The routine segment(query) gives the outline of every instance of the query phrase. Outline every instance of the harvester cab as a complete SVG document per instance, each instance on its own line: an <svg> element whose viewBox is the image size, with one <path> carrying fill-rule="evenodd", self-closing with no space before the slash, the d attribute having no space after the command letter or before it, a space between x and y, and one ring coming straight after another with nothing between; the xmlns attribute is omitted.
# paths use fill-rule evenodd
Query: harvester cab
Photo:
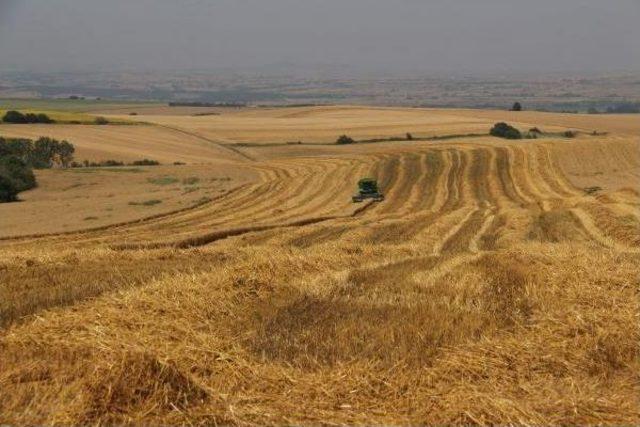
<svg viewBox="0 0 640 427"><path fill-rule="evenodd" d="M380 201L384 200L384 195L379 192L378 184L376 180L371 178L363 178L358 183L358 193L354 195L352 199L354 203L358 203L363 201L367 199L372 199L375 201Z"/></svg>

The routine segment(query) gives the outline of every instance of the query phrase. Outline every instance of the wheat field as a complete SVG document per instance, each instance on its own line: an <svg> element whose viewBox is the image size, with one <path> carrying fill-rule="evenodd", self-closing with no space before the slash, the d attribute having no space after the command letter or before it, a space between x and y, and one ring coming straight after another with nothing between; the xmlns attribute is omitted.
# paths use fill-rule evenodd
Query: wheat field
<svg viewBox="0 0 640 427"><path fill-rule="evenodd" d="M280 424L640 424L639 294L640 290L640 124L634 116L590 116L461 110L388 109L357 107L317 107L290 109L250 109L217 116L137 116L146 126L50 127L78 145L78 156L91 156L98 148L112 158L134 156L186 160L187 166L163 166L158 175L232 177L222 184L216 182L207 200L175 202L182 182L157 194L175 201L152 212L136 212L80 230L66 230L59 221L38 229L20 226L20 218L42 209L36 191L25 193L19 210L0 206L12 229L2 226L0 245L0 424ZM51 209L83 209L94 187L105 193L107 178L53 171L38 176L44 186L86 176L101 183L60 193L47 202ZM550 131L579 130L576 138L545 137L534 140L508 141L482 135L500 118L526 129L536 126ZM351 203L357 180L366 175L376 178L387 198L382 202ZM402 136L408 131L418 136L413 140L336 146L330 143L343 132L360 139ZM32 136L44 127L10 127L14 135ZM137 188L143 200L152 189L144 179ZM428 137L451 135L438 142Z"/></svg>

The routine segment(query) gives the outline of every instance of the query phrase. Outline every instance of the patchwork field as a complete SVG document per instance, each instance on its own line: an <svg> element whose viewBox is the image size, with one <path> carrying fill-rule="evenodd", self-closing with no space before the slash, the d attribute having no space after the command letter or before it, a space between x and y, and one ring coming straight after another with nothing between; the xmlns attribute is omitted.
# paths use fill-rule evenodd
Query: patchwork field
<svg viewBox="0 0 640 427"><path fill-rule="evenodd" d="M159 159L164 166L43 171L38 174L40 188L21 194L23 202L0 205L0 368L0 424L447 424L451 423L639 424L640 226L640 123L635 116L589 116L461 110L392 109L355 107L240 109L213 116L150 114L136 116L145 126L0 126L2 136L55 136L75 143L78 159ZM533 140L510 141L484 136L494 122L504 119L524 130L535 126L547 131L580 130L575 139L549 136ZM357 180L367 175L376 178L387 198L382 203L351 203ZM359 140L403 137L410 131L415 140L333 145L343 132Z"/></svg>

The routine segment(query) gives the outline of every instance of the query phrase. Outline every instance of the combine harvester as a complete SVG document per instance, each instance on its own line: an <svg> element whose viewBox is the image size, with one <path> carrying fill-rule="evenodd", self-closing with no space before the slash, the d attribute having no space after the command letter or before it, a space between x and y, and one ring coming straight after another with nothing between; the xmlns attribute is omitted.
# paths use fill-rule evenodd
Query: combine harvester
<svg viewBox="0 0 640 427"><path fill-rule="evenodd" d="M354 195L352 199L354 203L358 203L362 202L367 199L372 199L375 201L384 201L384 195L379 192L378 184L376 180L371 178L362 178L358 183L358 194Z"/></svg>

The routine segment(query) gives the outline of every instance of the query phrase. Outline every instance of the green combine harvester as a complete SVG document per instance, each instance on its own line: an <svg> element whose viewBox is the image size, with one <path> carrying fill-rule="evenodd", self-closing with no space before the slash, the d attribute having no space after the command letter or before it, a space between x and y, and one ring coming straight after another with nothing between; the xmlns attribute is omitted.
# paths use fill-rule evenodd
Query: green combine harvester
<svg viewBox="0 0 640 427"><path fill-rule="evenodd" d="M367 199L372 199L375 201L384 201L384 195L380 193L376 179L368 178L362 178L358 183L358 194L354 195L352 199L354 203L362 202Z"/></svg>

